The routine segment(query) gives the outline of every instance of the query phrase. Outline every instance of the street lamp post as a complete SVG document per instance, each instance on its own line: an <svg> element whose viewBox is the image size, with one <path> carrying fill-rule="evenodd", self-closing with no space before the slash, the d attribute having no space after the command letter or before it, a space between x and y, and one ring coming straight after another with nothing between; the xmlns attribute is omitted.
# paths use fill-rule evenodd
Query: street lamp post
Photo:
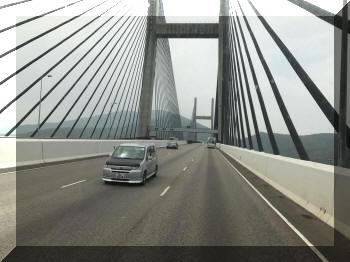
<svg viewBox="0 0 350 262"><path fill-rule="evenodd" d="M40 137L39 133L40 131L40 123L41 109L42 95L43 79L44 78L43 76L40 80L40 93L39 98L40 96L39 105L38 121L37 128L37 136ZM49 75L46 76L49 77L49 78L53 76L49 74Z"/></svg>

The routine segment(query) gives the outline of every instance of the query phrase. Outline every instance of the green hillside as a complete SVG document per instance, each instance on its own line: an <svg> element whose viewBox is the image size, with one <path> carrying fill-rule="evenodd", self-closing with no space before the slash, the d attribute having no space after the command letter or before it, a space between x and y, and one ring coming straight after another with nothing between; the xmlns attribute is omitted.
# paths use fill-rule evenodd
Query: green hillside
<svg viewBox="0 0 350 262"><path fill-rule="evenodd" d="M321 133L319 134L305 135L300 137L307 152L309 156L311 161L323 163L328 164L334 164L334 134L328 133ZM290 135L284 134L275 134L276 141L280 151L281 155L294 158L299 158L293 142ZM272 153L272 149L267 133L260 132L260 134L264 150L267 153ZM252 138L254 149L258 150L255 134ZM248 146L248 140L246 137L246 142Z"/></svg>
<svg viewBox="0 0 350 262"><path fill-rule="evenodd" d="M316 134L301 136L300 137L311 160L311 161L329 164L333 164L334 160L334 135L330 133L322 133L320 134ZM135 130L135 126L137 115L133 112L118 112L117 114L113 113L111 118L106 121L108 115L102 115L92 138L99 138L101 132L105 123L106 123L105 129L102 135L102 138L107 136L108 131L111 124L111 119L115 118L115 123L112 125L116 127L121 116L121 118L118 130L114 128L111 131L111 136L121 137L125 138L126 130L128 130L128 134L130 134L131 130ZM275 136L281 155L298 159L298 155L292 140L290 136L286 134L275 134ZM67 120L62 125L58 132L55 134L55 138L65 138L75 121L71 120ZM17 130L17 137L29 137L37 127L36 125L22 125ZM88 120L88 118L82 118L76 125L69 138L79 138L80 134ZM40 137L49 137L58 125L58 123L46 123L40 131ZM94 116L90 119L89 123L84 132L82 138L90 138L99 116ZM260 134L262 141L264 152L268 153L272 153L272 149L270 143L267 133L261 132ZM190 125L190 119L182 116L181 117L182 128ZM197 140L206 141L210 134L201 133L197 135ZM252 138L254 150L258 150L255 134ZM184 133L184 140L190 140L193 138L188 133ZM155 119L156 111L153 111L151 125L155 125ZM197 123L197 128L208 128L205 126ZM246 137L246 143L248 147L248 140ZM123 130L123 136L120 135ZM122 126L125 121L124 127Z"/></svg>

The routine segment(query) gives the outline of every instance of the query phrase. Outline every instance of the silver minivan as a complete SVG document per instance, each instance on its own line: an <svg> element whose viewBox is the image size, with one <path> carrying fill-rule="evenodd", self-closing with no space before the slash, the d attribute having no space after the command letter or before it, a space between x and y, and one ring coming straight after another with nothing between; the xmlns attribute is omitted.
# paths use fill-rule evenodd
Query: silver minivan
<svg viewBox="0 0 350 262"><path fill-rule="evenodd" d="M152 176L156 176L158 169L158 161L156 149L154 144L149 144L145 145L139 144L122 144L117 146L106 162L103 169L103 177L102 179L106 182L113 182L134 183L145 184L147 179Z"/></svg>

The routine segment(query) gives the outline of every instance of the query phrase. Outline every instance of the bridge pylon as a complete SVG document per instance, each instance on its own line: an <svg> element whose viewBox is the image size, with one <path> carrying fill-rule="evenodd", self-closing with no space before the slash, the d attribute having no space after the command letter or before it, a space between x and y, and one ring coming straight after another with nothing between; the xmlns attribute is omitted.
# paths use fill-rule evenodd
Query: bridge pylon
<svg viewBox="0 0 350 262"><path fill-rule="evenodd" d="M156 26L158 18L159 12L159 0L149 0L149 6L147 20L147 24L146 43L144 57L143 73L142 86L139 105L139 110L137 130L137 138L145 138L149 137L149 132L148 127L150 123L151 119L152 110L153 90L155 73L156 59L157 38L156 33Z"/></svg>
<svg viewBox="0 0 350 262"><path fill-rule="evenodd" d="M192 114L191 125L190 127L193 129L197 129L197 120L210 120L211 124L211 129L209 130L213 131L214 129L214 120L215 116L214 111L214 100L212 97L211 102L211 115L209 116L197 115L197 98L194 98L194 105ZM192 140L197 141L197 132L194 132L193 135Z"/></svg>

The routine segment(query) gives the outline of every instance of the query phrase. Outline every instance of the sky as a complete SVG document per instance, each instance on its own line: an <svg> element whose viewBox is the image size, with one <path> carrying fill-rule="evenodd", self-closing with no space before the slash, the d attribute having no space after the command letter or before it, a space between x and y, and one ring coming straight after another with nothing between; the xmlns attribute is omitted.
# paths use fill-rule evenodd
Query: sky
<svg viewBox="0 0 350 262"><path fill-rule="evenodd" d="M329 101L334 103L334 67L333 63L334 43L334 30L331 26L285 0L252 0L257 9L262 13L273 28L287 45ZM213 39L170 39L170 45L179 104L180 113L189 118L192 113L194 96L198 98L197 114L206 115L210 113L210 99L215 96L218 57L217 40ZM306 90L258 20L247 2L242 0L241 3L264 54L265 58L270 66L282 96L298 131L303 134L307 134L332 131L331 127L324 118ZM218 22L219 0L163 0L165 16L168 22ZM36 15L51 9L55 6L60 6L72 2L72 0L59 0L55 1L33 0L31 3L20 5L5 10L0 10L1 21L0 28L13 24L23 16L29 16ZM286 133L286 128L256 53L252 51L251 53L267 108L270 114L271 122L275 132ZM34 55L35 47L32 47L32 51L25 54L14 53L0 60L0 75L7 75L11 73L22 63ZM0 49L1 53L16 45L16 35L24 38L39 32L43 29L38 26L24 29L20 33L13 30L0 35L1 44ZM341 9L343 0L308 0L311 2L331 12L336 13ZM0 99L1 106L16 94L16 80L15 78L2 87ZM73 8L68 8L59 13L58 17L53 16L46 19L46 26L57 23L65 17L75 15L82 10L78 5ZM146 0L127 0L135 15L144 15L147 10ZM7 114L0 116L0 129L5 126L11 126L15 123L16 115L16 107L12 107ZM264 128L261 112L257 109L259 127ZM96 16L101 11L97 9L87 14L86 19ZM244 29L250 50L254 50L248 32ZM33 69L38 72L46 65L44 61ZM47 46L56 39L49 39L41 44ZM252 88L253 101L258 105L256 94ZM54 79L45 79L45 85L51 85ZM92 6L97 1L87 0L85 4ZM236 1L231 0L231 10L237 6ZM26 105L20 104L21 109L25 109ZM209 122L204 121L200 122L209 126ZM12 1L4 0L1 5ZM106 18L112 13L105 13ZM29 78L32 72L27 72Z"/></svg>

